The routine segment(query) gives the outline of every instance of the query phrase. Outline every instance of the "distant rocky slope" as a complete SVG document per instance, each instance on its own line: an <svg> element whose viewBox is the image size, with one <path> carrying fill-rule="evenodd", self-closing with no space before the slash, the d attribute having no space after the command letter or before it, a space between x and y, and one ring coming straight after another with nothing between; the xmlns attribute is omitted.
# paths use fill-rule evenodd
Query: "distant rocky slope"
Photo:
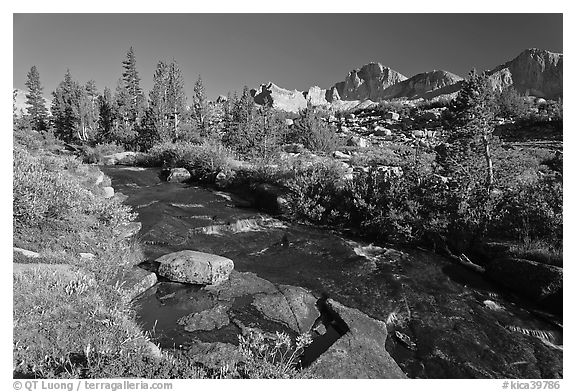
<svg viewBox="0 0 576 392"><path fill-rule="evenodd" d="M404 75L381 64L372 62L358 69L349 72L344 81L336 83L331 89L331 91L337 91L338 95L341 100L364 100L369 99L373 101L383 99L385 90L391 86L403 81L407 79ZM329 97L331 102L334 97Z"/></svg>
<svg viewBox="0 0 576 392"><path fill-rule="evenodd" d="M311 87L308 91L289 90L281 88L270 82L262 85L256 90L252 90L256 103L263 104L267 96L273 107L295 113L310 104L314 106L328 106L336 110L353 110L361 107L373 105L382 100L399 99L419 99L432 100L445 97L452 98L461 88L464 78L444 70L436 70L420 73L408 78L398 72L379 63L372 62L350 72L343 81L335 83L332 87L326 90L316 86ZM551 99L562 98L563 68L563 54L550 52L542 49L527 49L515 58L488 71L493 87L499 92L511 85L520 93Z"/></svg>
<svg viewBox="0 0 576 392"><path fill-rule="evenodd" d="M307 104L306 99L302 93L302 92L295 90L288 90L280 87L271 82L262 85L257 89L252 89L251 93L256 103L262 105L268 103L274 108L290 112L296 112L301 109L305 108Z"/></svg>
<svg viewBox="0 0 576 392"><path fill-rule="evenodd" d="M556 99L562 97L563 91L563 54L550 52L546 50L532 48L524 51L514 59L497 67L489 72L494 88L500 91L508 86L512 86L521 94L526 94L541 97L548 99Z"/></svg>
<svg viewBox="0 0 576 392"><path fill-rule="evenodd" d="M459 76L447 71L441 70L436 70L428 72L420 73L393 85L384 90L381 97L382 99L405 98L413 99L424 98L429 93L439 89L449 90L443 88L454 85L464 79Z"/></svg>

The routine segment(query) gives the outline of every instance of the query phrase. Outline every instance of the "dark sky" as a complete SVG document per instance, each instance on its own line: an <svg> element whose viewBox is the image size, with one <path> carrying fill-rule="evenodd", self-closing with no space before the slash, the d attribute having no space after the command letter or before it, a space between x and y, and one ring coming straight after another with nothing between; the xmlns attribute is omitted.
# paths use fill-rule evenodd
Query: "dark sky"
<svg viewBox="0 0 576 392"><path fill-rule="evenodd" d="M464 76L474 67L480 70L491 68L513 58L526 48L536 47L556 52L563 52L562 29L562 14L14 14L14 87L24 89L27 72L33 64L38 67L46 96L51 94L69 67L74 78L82 83L94 78L100 91L107 85L113 90L122 71L121 64L129 47L133 45L145 94L151 89L153 72L158 61L176 59L184 74L188 98L192 96L193 83L201 74L209 98L232 91L241 91L243 85L254 87L270 80L283 88L305 90L314 84L326 88L343 79L349 71L371 61L379 62L407 76L435 69L444 69Z"/></svg>

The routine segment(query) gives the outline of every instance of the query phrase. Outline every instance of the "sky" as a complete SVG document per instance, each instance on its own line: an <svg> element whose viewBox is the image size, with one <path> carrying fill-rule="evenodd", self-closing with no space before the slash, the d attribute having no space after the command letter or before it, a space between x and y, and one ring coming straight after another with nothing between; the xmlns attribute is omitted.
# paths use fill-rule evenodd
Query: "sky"
<svg viewBox="0 0 576 392"><path fill-rule="evenodd" d="M13 14L13 88L25 89L26 74L34 64L38 68L45 96L50 96L69 68L75 79L83 83L93 78L101 92L106 85L114 90L122 71L122 63L129 48L133 47L143 89L147 94L152 86L152 76L159 60L176 60L183 73L187 96L192 97L194 83L201 75L209 100L228 92L241 91L244 85L253 88L270 81L284 88L303 91L314 85L327 88L344 79L348 72L370 62L379 62L409 77L421 72L442 69L464 76L473 68L480 70L489 69L514 58L524 49L534 47L563 53L563 14L338 14Z"/></svg>

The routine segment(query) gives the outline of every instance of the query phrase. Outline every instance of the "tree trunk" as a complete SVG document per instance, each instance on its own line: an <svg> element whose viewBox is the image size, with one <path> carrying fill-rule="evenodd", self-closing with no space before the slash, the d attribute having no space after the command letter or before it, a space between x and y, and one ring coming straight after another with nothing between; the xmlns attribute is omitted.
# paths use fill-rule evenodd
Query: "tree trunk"
<svg viewBox="0 0 576 392"><path fill-rule="evenodd" d="M493 166L490 149L488 137L487 133L483 135L484 153L487 165L487 187L489 191L492 188L494 181Z"/></svg>

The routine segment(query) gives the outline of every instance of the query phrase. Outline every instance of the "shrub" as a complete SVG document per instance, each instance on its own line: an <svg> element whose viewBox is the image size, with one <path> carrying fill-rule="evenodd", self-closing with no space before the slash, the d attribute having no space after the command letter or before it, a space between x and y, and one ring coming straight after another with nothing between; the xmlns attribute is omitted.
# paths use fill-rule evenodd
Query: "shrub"
<svg viewBox="0 0 576 392"><path fill-rule="evenodd" d="M510 117L518 119L526 117L528 114L529 105L526 101L526 99L519 94L514 87L509 87L504 89L497 98L498 109L497 110L497 115L505 118Z"/></svg>
<svg viewBox="0 0 576 392"><path fill-rule="evenodd" d="M351 181L346 182L341 200L342 214L352 226L361 229L371 237L391 242L409 242L414 239L415 231L419 226L419 213L420 207L415 190L416 185L410 177L390 175L372 169L367 173L361 172Z"/></svg>
<svg viewBox="0 0 576 392"><path fill-rule="evenodd" d="M207 182L212 182L220 171L227 171L230 167L230 163L234 158L230 151L217 142L207 141L200 145L189 143L162 143L155 146L149 151L149 157L146 164L150 166L160 166L165 168L184 167L191 173L194 179Z"/></svg>
<svg viewBox="0 0 576 392"><path fill-rule="evenodd" d="M344 173L341 165L337 164L317 163L295 174L294 178L288 180L286 183L291 192L290 197L290 209L295 212L296 217L306 219L316 223L327 223L334 218L332 216L337 210L337 206L340 201L338 198L343 182Z"/></svg>
<svg viewBox="0 0 576 392"><path fill-rule="evenodd" d="M287 137L288 142L301 143L306 148L312 151L331 152L335 150L339 144L339 138L324 120L319 112L311 108L307 108L300 113L300 117L295 123L294 127Z"/></svg>
<svg viewBox="0 0 576 392"><path fill-rule="evenodd" d="M542 177L531 182L517 185L504 191L500 201L497 206L498 215L493 225L492 230L498 233L506 233L509 238L520 240L526 238L547 240L550 244L561 244L563 225L563 192L562 183L551 177Z"/></svg>

